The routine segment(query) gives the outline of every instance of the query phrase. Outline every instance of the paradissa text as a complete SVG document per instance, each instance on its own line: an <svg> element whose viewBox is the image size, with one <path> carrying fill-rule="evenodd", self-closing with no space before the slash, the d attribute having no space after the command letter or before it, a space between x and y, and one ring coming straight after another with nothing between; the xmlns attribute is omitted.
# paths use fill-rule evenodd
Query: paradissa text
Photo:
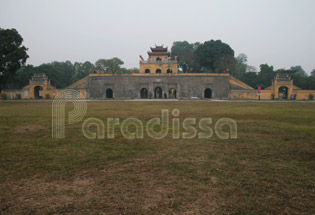
<svg viewBox="0 0 315 215"><path fill-rule="evenodd" d="M172 118L170 124L169 110L165 109L162 109L161 118L152 118L144 125L142 121L136 118L127 118L122 121L118 118L107 118L106 129L103 121L97 118L89 118L85 120L82 125L82 131L84 136L89 139L104 139L106 133L107 138L111 139L115 138L115 130L116 132L120 125L120 131L123 136L128 139L140 139L144 137L144 130L148 136L154 139L164 139L170 132L173 139L180 139L178 138L189 139L197 138L202 139L207 139L212 137L214 133L221 139L237 139L237 123L233 120L229 118L220 118L214 125L214 130L210 127L213 123L211 118L202 118L197 122L196 118L186 118L180 122L180 111L177 109L172 110ZM200 130L199 133L196 128L198 126ZM91 127L96 127L96 129L92 129Z"/></svg>

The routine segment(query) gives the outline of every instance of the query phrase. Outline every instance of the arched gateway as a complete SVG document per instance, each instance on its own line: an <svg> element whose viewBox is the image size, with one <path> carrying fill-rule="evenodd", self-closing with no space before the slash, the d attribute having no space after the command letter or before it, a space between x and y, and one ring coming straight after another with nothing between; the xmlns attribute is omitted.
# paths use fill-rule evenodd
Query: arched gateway
<svg viewBox="0 0 315 215"><path fill-rule="evenodd" d="M154 97L158 99L161 99L163 94L161 87L156 87L154 91Z"/></svg>
<svg viewBox="0 0 315 215"><path fill-rule="evenodd" d="M43 87L41 86L38 86L34 87L34 97L35 99L39 99L43 98Z"/></svg>
<svg viewBox="0 0 315 215"><path fill-rule="evenodd" d="M204 98L209 99L213 98L212 97L212 90L210 88L206 88L208 89L205 89L204 94Z"/></svg>
<svg viewBox="0 0 315 215"><path fill-rule="evenodd" d="M146 88L142 88L140 91L140 98L144 99L148 98L148 90Z"/></svg>
<svg viewBox="0 0 315 215"><path fill-rule="evenodd" d="M278 94L279 92L279 99L286 99L284 100L288 99L288 87L284 86L281 86L279 89Z"/></svg>
<svg viewBox="0 0 315 215"><path fill-rule="evenodd" d="M172 99L176 99L177 97L176 93L177 93L175 88L171 88L170 90L169 88L169 98Z"/></svg>
<svg viewBox="0 0 315 215"><path fill-rule="evenodd" d="M108 88L106 91L106 98L110 99L113 98L113 93L112 89Z"/></svg>

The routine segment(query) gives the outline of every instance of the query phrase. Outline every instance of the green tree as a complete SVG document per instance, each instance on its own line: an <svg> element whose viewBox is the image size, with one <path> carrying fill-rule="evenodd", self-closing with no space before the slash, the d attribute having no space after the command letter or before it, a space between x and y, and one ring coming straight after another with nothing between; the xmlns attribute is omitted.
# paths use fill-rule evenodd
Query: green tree
<svg viewBox="0 0 315 215"><path fill-rule="evenodd" d="M178 66L180 70L184 73L186 73L191 72L192 68L192 72L200 70L199 69L198 60L196 53L195 55L195 50L199 47L200 43L196 42L196 43L191 44L186 41L174 41L171 50L171 58L174 59L176 55L177 56Z"/></svg>
<svg viewBox="0 0 315 215"><path fill-rule="evenodd" d="M311 76L314 77L315 77L315 69L313 69L311 73Z"/></svg>
<svg viewBox="0 0 315 215"><path fill-rule="evenodd" d="M6 86L8 82L13 82L15 78L16 72L22 65L24 65L28 57L29 57L26 52L27 48L22 45L23 39L18 32L14 29L0 29L0 54L1 52L0 61L0 90Z"/></svg>
<svg viewBox="0 0 315 215"><path fill-rule="evenodd" d="M246 72L253 72L257 73L257 68L255 66L247 65Z"/></svg>
<svg viewBox="0 0 315 215"><path fill-rule="evenodd" d="M77 62L75 62L73 66L74 66L74 73L73 82L75 82L89 75L89 73L91 70L95 70L95 66L91 62L87 61L83 63Z"/></svg>
<svg viewBox="0 0 315 215"><path fill-rule="evenodd" d="M28 66L23 66L19 69L17 70L16 75L16 80L17 78L16 85L13 87L20 89L29 84L29 81L35 72L34 66L30 65L26 65Z"/></svg>
<svg viewBox="0 0 315 215"><path fill-rule="evenodd" d="M229 68L231 71L230 66L233 70L236 63L234 59L234 51L229 45L224 43L220 40L209 40L211 41L207 41L203 44L202 44L197 48L195 52L198 57L200 66L202 71L217 72L222 72Z"/></svg>
<svg viewBox="0 0 315 215"><path fill-rule="evenodd" d="M231 73L234 77L239 78L240 78L246 73L248 65L247 64L247 57L246 55L241 53L242 54L239 54L236 58L236 62L235 69L234 73Z"/></svg>
<svg viewBox="0 0 315 215"><path fill-rule="evenodd" d="M236 59L233 57L235 56L225 55L221 57L214 62L214 67L215 67L217 72L225 72L234 73L235 70L236 72Z"/></svg>
<svg viewBox="0 0 315 215"><path fill-rule="evenodd" d="M256 89L259 87L257 86L261 86L260 81L261 83L259 75L255 72L247 72L242 75L242 81L252 87Z"/></svg>
<svg viewBox="0 0 315 215"><path fill-rule="evenodd" d="M124 63L123 61L116 57L115 58L107 59L99 59L95 64L96 69L104 71L106 73L112 74L116 73L120 73L121 69L121 65L125 64Z"/></svg>
<svg viewBox="0 0 315 215"><path fill-rule="evenodd" d="M315 77L311 76L307 77L306 77L303 84L304 88L304 89L311 90L315 90Z"/></svg>
<svg viewBox="0 0 315 215"><path fill-rule="evenodd" d="M73 77L75 73L74 67L72 63L69 61L61 62L57 62L55 61L50 64L47 65L54 69L51 70L50 72L49 69L46 73L51 79L53 84L55 79L55 77L58 81L59 84L58 84L60 88L65 88L73 83ZM60 76L58 78L58 80L56 76L56 75ZM51 73L54 71L55 75Z"/></svg>
<svg viewBox="0 0 315 215"><path fill-rule="evenodd" d="M293 66L289 69L296 72L295 73L295 74L301 76L306 77L307 75L307 74L303 68L299 65L297 66Z"/></svg>
<svg viewBox="0 0 315 215"><path fill-rule="evenodd" d="M139 68L134 67L133 69L134 73L140 73L140 72Z"/></svg>
<svg viewBox="0 0 315 215"><path fill-rule="evenodd" d="M25 66L19 69L16 73L17 80L15 87L17 88L21 88L27 85L32 76L36 73L43 73L47 75L50 80L52 85L57 87L57 88L61 89L65 88L73 83L74 72L74 68L73 64L69 61L65 61L67 62L55 62L43 64L40 65L35 67L31 65Z"/></svg>
<svg viewBox="0 0 315 215"><path fill-rule="evenodd" d="M302 75L297 70L285 69L280 69L275 71L277 73L281 73L290 75L290 76L293 80L294 85L298 86L300 88L305 89L305 81L307 77L306 75L306 77Z"/></svg>
<svg viewBox="0 0 315 215"><path fill-rule="evenodd" d="M130 69L124 68L120 68L120 70L116 73L125 74L131 74L132 73ZM137 71L133 71L136 73L137 73Z"/></svg>
<svg viewBox="0 0 315 215"><path fill-rule="evenodd" d="M274 78L276 74L274 70L274 67L267 64L261 64L260 66L259 79L260 79L259 83L260 85L263 89L271 85L272 81Z"/></svg>

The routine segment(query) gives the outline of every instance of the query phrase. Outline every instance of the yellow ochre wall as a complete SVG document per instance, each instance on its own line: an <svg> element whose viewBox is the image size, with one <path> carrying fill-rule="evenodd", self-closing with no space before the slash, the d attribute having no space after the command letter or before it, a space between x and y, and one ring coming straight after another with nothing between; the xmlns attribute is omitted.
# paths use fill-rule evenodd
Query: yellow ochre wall
<svg viewBox="0 0 315 215"><path fill-rule="evenodd" d="M244 89L246 90L231 90L230 93L230 99L236 99L253 100L258 100L258 91L256 90L250 90ZM260 100L271 100L272 98L272 96L273 90L261 90Z"/></svg>
<svg viewBox="0 0 315 215"><path fill-rule="evenodd" d="M247 89L243 90L231 90L230 93L230 99L235 99L254 100L258 100L258 91L256 90L250 90ZM315 98L315 90L289 90L289 92L291 92L296 95L296 100L309 100L309 95L312 94L314 95L314 100ZM261 94L260 99L263 100L272 100L273 98L273 93L274 95L274 99L279 99L279 93L275 93L276 91L272 89L267 89L269 90L261 90ZM288 94L288 99L290 99L290 95L292 94Z"/></svg>
<svg viewBox="0 0 315 215"><path fill-rule="evenodd" d="M314 100L315 98L315 90L293 90L293 93L296 94L296 99L299 100L307 100L309 99L309 95L312 94L314 95Z"/></svg>
<svg viewBox="0 0 315 215"><path fill-rule="evenodd" d="M18 96L16 95L20 94L22 100L23 99L34 99L34 88L30 89L32 90L25 89L19 90L3 90L2 92L6 94L8 100L9 99L18 99ZM53 91L52 89L48 90L48 89L43 88L43 99L46 99L46 95L48 94L50 99L52 99L54 98ZM80 89L76 91L78 91L80 92L80 96L82 99L86 99L89 97L88 93L86 89ZM61 91L57 89L56 89L55 91L55 95L56 95ZM24 96L25 91L29 92L27 96ZM37 85L35 86L39 86L41 85Z"/></svg>
<svg viewBox="0 0 315 215"><path fill-rule="evenodd" d="M153 64L145 63L140 63L140 73L145 73L145 72L146 69L150 69L150 73L156 73L157 68L158 69L161 69L161 73L167 73L167 70L170 69L172 70L172 73L177 73L178 71L177 64L160 63L151 63Z"/></svg>
<svg viewBox="0 0 315 215"><path fill-rule="evenodd" d="M22 100L23 99L34 99L34 87L38 86L42 86L41 85L37 85L32 88L30 89L32 90L27 89L17 90L3 90L2 92L6 94L8 100L9 99L18 99L18 94L20 94ZM50 90L43 88L43 99L46 99L46 95L48 94L50 99L54 98L53 97L53 91L52 89ZM55 95L61 90L55 90ZM29 92L27 94L29 95L25 96L25 91Z"/></svg>

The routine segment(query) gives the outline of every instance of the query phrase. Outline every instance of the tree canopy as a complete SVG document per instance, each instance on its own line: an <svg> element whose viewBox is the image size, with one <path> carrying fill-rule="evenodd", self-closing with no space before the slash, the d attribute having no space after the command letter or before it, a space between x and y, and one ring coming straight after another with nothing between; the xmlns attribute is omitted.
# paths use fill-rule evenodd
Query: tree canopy
<svg viewBox="0 0 315 215"><path fill-rule="evenodd" d="M195 50L199 47L200 43L196 42L198 43L191 44L186 41L180 42L182 41L177 41L175 42L174 42L172 47L171 50L171 56L174 60L175 56L177 56L178 64L178 66L181 72L186 73L193 71L198 71L199 69L199 64L197 55L195 54Z"/></svg>
<svg viewBox="0 0 315 215"><path fill-rule="evenodd" d="M124 63L123 61L116 57L115 58L107 59L99 59L95 64L96 69L103 71L106 73L113 74L122 72L121 71L121 65L125 64Z"/></svg>
<svg viewBox="0 0 315 215"><path fill-rule="evenodd" d="M282 69L274 70L274 67L267 64L263 64L259 66L261 67L259 72L247 72L243 74L240 78L240 80L247 84L256 89L257 89L260 85L263 89L271 85L272 81L275 77L277 73L282 73L290 75L293 80L294 85L303 89L315 89L315 77L311 76L307 76L306 72L302 72L300 71L304 71L301 66L294 66L289 69Z"/></svg>
<svg viewBox="0 0 315 215"><path fill-rule="evenodd" d="M122 68L123 61L118 58L113 58L111 59L101 59L97 60L95 64L88 61L83 62L85 63L77 62L73 64L69 61L61 62L56 62L42 64L38 66L27 65L20 68L16 73L17 81L13 88L21 88L27 85L30 78L36 73L44 73L48 76L51 81L52 85L58 88L65 88L75 82L89 75L89 73L97 70L104 71L104 73L131 73L131 71L125 68ZM139 72L135 67L134 72Z"/></svg>
<svg viewBox="0 0 315 215"><path fill-rule="evenodd" d="M14 29L0 29L0 54L1 52L0 61L0 90L8 85L8 83L13 81L15 77L17 70L23 65L24 65L28 57L27 52L27 48L22 45L23 39L19 33Z"/></svg>
<svg viewBox="0 0 315 215"><path fill-rule="evenodd" d="M229 45L224 43L220 40L209 40L211 41L207 41L199 46L198 47L195 52L198 58L201 69L201 71L208 72L225 72L235 68L235 64L236 64L234 56L234 51Z"/></svg>

